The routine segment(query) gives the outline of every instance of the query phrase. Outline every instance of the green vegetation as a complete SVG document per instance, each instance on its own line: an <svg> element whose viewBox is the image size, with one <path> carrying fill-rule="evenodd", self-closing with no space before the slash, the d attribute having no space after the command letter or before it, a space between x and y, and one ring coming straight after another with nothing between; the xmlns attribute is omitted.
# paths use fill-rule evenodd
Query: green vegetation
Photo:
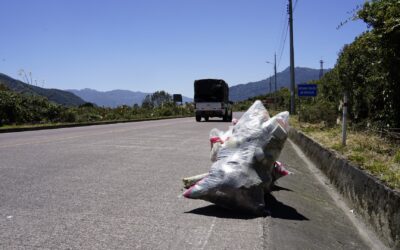
<svg viewBox="0 0 400 250"><path fill-rule="evenodd" d="M234 111L244 111L246 110L253 104L255 100L265 100L272 101L272 99L277 100L274 102L264 102L264 106L270 111L274 112L276 110L287 110L289 106L289 97L290 93L288 89L286 88L282 88L281 90L275 93L271 93L250 98L244 101L234 103L233 108Z"/></svg>
<svg viewBox="0 0 400 250"><path fill-rule="evenodd" d="M34 85L31 79L31 75L28 77L25 71L21 69L20 74L24 78L26 82L23 82L12 78L4 74L0 73L0 84L6 86L9 90L26 95L35 96L39 96L46 97L49 101L66 106L76 106L81 105L85 103L82 99L75 95L67 91L56 89L48 89L39 87Z"/></svg>
<svg viewBox="0 0 400 250"><path fill-rule="evenodd" d="M397 141L384 137L372 131L381 131L390 128L400 128L400 64L400 0L373 0L365 3L355 17L367 23L370 29L356 38L354 42L345 46L340 53L335 67L319 80L313 82L318 85L318 97L297 99L296 104L298 115L291 115L291 125L304 132L323 145L337 151L362 168L384 181L393 188L400 189L400 146ZM97 107L90 103L83 104L78 107L66 107L50 102L45 98L35 95L24 95L13 92L0 84L0 126L24 124L45 124L126 120L183 115L193 115L194 111L193 107L190 103L182 107L173 103L170 95L164 91L159 91L147 96L143 102L142 106L136 105L132 107L126 106L111 108ZM242 111L247 109L256 99L267 100L266 106L272 116L280 110L289 110L289 91L286 87L275 93L256 97L234 104L234 111ZM349 127L347 145L342 147L341 140L341 129L337 122L340 118L342 99L344 91L349 95ZM268 103L273 97L276 101L272 104Z"/></svg>
<svg viewBox="0 0 400 250"><path fill-rule="evenodd" d="M396 153L394 157L394 162L400 164L400 148Z"/></svg>
<svg viewBox="0 0 400 250"><path fill-rule="evenodd" d="M333 113L322 119L332 125L334 113L338 114L338 110L344 92L348 92L349 100L349 115L352 122L364 125L368 123L376 128L400 128L400 103L397 99L400 94L400 73L398 69L400 65L400 1L376 0L367 2L359 11L356 17L366 22L371 29L357 37L353 43L345 46L340 53L335 67L321 79L317 81L319 94L314 102L307 101L302 108L309 110L315 108L319 109L324 113ZM305 117L305 121L313 121Z"/></svg>
<svg viewBox="0 0 400 250"><path fill-rule="evenodd" d="M254 82L236 85L230 87L230 97L231 101L243 101L249 98L256 96L262 95L265 93L270 92L269 85L270 80L273 84L275 77L273 76L266 79ZM295 80L296 84L299 84L319 79L320 69L314 69L296 66L295 69ZM280 89L283 87L290 87L290 67L289 67L277 73L277 88ZM271 93L274 88L274 84L272 85ZM326 69L324 72L330 71Z"/></svg>
<svg viewBox="0 0 400 250"><path fill-rule="evenodd" d="M336 125L330 126L323 122L318 123L298 122L298 116L292 116L290 122L293 127L304 132L309 136L323 145L324 147L332 149L341 154L356 165L374 175L383 181L389 186L396 189L400 189L400 145L395 141L388 138L382 137L378 134L367 130L361 130L357 127L351 126L347 133L347 142L345 147L341 142L342 138L340 125Z"/></svg>
<svg viewBox="0 0 400 250"><path fill-rule="evenodd" d="M397 99L400 95L400 27L400 1L381 0L367 1L356 17L366 22L371 29L357 37L354 42L344 47L340 54L334 69L329 72L321 79L315 82L318 86L318 98L302 100L299 115L293 123L295 127L306 132L310 136L324 145L337 151L362 168L384 181L393 188L400 189L400 147L395 139L385 137L373 131L384 131L391 128L400 128L400 103ZM348 93L349 100L348 107L350 122L346 147L341 145L341 128L334 123L340 116L341 102L344 92Z"/></svg>
<svg viewBox="0 0 400 250"><path fill-rule="evenodd" d="M76 107L66 107L49 101L43 97L35 95L20 94L9 90L6 86L0 84L0 126L11 125L15 126L20 125L33 124L31 125L46 124L73 123L80 123L123 120L133 120L151 118L175 116L186 116L193 115L193 106L189 104L182 106L176 105L172 100L171 95L163 91L156 92L146 98L142 107L135 105L132 107L126 105L113 108L98 107L89 102Z"/></svg>
<svg viewBox="0 0 400 250"><path fill-rule="evenodd" d="M370 29L356 38L354 42L344 46L333 69L324 75L320 80L314 81L318 86L318 96L314 98L296 98L297 115L292 115L290 123L294 127L302 131L326 147L335 150L359 167L379 178L393 188L400 189L400 146L397 139L386 136L377 131L387 131L392 128L400 128L400 71L400 0L373 0L365 3L354 18L363 20L367 23ZM342 146L341 129L340 123L343 95L346 91L348 95L348 104L349 126L346 146ZM287 89L283 89L276 94L279 100L277 106L269 104L266 105L272 115L277 113L273 110L289 110L289 93ZM244 110L256 99L266 100L274 95L257 97L234 106L236 110Z"/></svg>

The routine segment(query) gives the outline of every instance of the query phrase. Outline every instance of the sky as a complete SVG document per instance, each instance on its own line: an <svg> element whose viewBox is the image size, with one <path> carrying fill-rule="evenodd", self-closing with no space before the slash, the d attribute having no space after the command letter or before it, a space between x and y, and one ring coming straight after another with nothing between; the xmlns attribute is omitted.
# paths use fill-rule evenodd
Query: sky
<svg viewBox="0 0 400 250"><path fill-rule="evenodd" d="M92 88L101 91L121 89L151 93L160 90L164 90L171 94L182 94L189 97L193 97L193 83L195 79L210 78L224 79L230 86L261 80L273 75L273 63L275 52L277 55L278 73L289 66L289 33L285 38L287 23L287 1L281 0L0 0L0 72L22 81L18 73L22 69L27 73L31 72L32 78L39 86L47 88L70 89ZM337 30L338 24L352 18L351 11L358 5L363 4L366 0L293 0L294 10L294 36L295 66L303 67L318 68L320 59L324 60L324 68L334 67L339 52L344 45L352 42L356 36L367 30L367 26L360 20L348 22Z"/></svg>

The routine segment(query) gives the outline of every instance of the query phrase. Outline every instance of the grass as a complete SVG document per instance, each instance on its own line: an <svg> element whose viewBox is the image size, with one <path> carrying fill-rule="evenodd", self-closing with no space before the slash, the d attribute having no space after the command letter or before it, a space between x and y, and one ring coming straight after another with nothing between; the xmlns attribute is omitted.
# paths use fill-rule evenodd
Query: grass
<svg viewBox="0 0 400 250"><path fill-rule="evenodd" d="M395 163L399 163L400 165L400 150L398 150L395 155L394 157L394 161Z"/></svg>
<svg viewBox="0 0 400 250"><path fill-rule="evenodd" d="M40 124L29 124L11 125L4 125L0 127L0 131L3 130L15 129L30 128L45 127L54 126L54 127L67 124L68 123L44 123Z"/></svg>
<svg viewBox="0 0 400 250"><path fill-rule="evenodd" d="M345 156L350 161L386 183L390 187L394 189L400 190L400 145L381 137L377 134L367 131L356 131L349 128L347 132L347 137L346 146L342 146L342 135L341 126L328 127L323 123L314 124L299 122L296 116L292 116L290 121L291 126L303 132L324 146L334 150Z"/></svg>

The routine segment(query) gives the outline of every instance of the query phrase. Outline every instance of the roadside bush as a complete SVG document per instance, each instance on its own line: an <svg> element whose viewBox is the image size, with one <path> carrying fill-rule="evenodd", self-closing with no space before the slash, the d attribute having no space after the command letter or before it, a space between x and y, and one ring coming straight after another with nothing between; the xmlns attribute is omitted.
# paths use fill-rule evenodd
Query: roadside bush
<svg viewBox="0 0 400 250"><path fill-rule="evenodd" d="M174 112L169 108L162 108L158 110L157 114L160 116L172 116Z"/></svg>
<svg viewBox="0 0 400 250"><path fill-rule="evenodd" d="M62 110L61 106L50 103L49 107L48 108L45 112L45 115L48 121L55 122L60 121L60 117Z"/></svg>
<svg viewBox="0 0 400 250"><path fill-rule="evenodd" d="M113 112L107 112L104 117L104 120L115 120L119 118L117 118L118 116Z"/></svg>
<svg viewBox="0 0 400 250"><path fill-rule="evenodd" d="M88 102L87 102L79 106L80 108L85 107L87 107L92 108L96 106L92 103Z"/></svg>
<svg viewBox="0 0 400 250"><path fill-rule="evenodd" d="M71 110L65 110L61 113L60 117L60 121L62 122L65 122L72 123L77 121L77 114Z"/></svg>
<svg viewBox="0 0 400 250"><path fill-rule="evenodd" d="M338 117L338 112L334 104L327 102L319 102L321 103L309 104L304 104L300 107L299 114L299 118L301 121L313 123L318 123L322 121L326 122L327 126L331 126L335 125L337 117Z"/></svg>
<svg viewBox="0 0 400 250"><path fill-rule="evenodd" d="M77 122L111 121L120 120L129 120L147 118L155 118L161 116L185 115L194 113L194 109L193 104L187 104L179 106L172 102L167 100L168 95L162 92L156 93L162 97L154 99L156 100L161 99L161 105L154 105L154 107L141 107L137 104L132 107L124 105L113 108L99 107L91 103L86 103L78 107L65 107L51 102L46 98L35 95L26 95L14 92L9 90L0 84L0 126L4 125L19 124L34 124L41 123L64 122L72 123Z"/></svg>
<svg viewBox="0 0 400 250"><path fill-rule="evenodd" d="M13 105L12 96L7 93L9 92L4 91L0 91L0 124L6 124L14 121L15 119L15 113L16 113L15 109L15 105Z"/></svg>
<svg viewBox="0 0 400 250"><path fill-rule="evenodd" d="M239 102L234 104L233 107L233 111L245 111L250 107L252 103L248 101L244 101L246 102Z"/></svg>

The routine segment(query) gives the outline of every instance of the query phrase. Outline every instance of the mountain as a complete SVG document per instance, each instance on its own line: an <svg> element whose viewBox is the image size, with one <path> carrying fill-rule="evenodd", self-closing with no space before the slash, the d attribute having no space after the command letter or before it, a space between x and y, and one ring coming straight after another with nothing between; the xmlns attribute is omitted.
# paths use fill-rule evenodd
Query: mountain
<svg viewBox="0 0 400 250"><path fill-rule="evenodd" d="M230 100L235 101L242 101L254 96L263 95L270 92L269 88L270 78L268 78L263 80L255 82L251 82L246 84L241 84L230 87ZM314 69L302 67L295 67L295 85L299 84L306 83L310 81L319 79L320 69ZM283 71L278 73L277 74L277 88L278 90L284 87L290 88L290 66ZM271 77L272 83L272 92L274 92L274 76ZM329 71L329 68L323 71L325 73Z"/></svg>
<svg viewBox="0 0 400 250"><path fill-rule="evenodd" d="M47 89L24 83L24 82L14 79L4 74L0 73L0 84L7 86L11 90L19 93L31 95L37 95L45 97L50 101L63 105L68 106L77 106L85 103L86 102L79 97L70 92L57 89Z"/></svg>
<svg viewBox="0 0 400 250"><path fill-rule="evenodd" d="M82 98L84 100L95 104L99 106L111 107L115 107L123 105L133 106L131 105L137 104L141 105L144 98L151 93L135 92L127 90L115 90L103 92L92 89L86 88L81 90L67 90ZM192 99L183 96L183 102L191 102Z"/></svg>
<svg viewBox="0 0 400 250"><path fill-rule="evenodd" d="M136 92L125 90L115 90L103 92L92 89L86 88L85 89L77 90L74 89L70 90L66 90L78 96L84 100L95 104L99 106L111 107L115 107L123 105L127 105L131 106L136 103L141 104L147 93L140 92Z"/></svg>

